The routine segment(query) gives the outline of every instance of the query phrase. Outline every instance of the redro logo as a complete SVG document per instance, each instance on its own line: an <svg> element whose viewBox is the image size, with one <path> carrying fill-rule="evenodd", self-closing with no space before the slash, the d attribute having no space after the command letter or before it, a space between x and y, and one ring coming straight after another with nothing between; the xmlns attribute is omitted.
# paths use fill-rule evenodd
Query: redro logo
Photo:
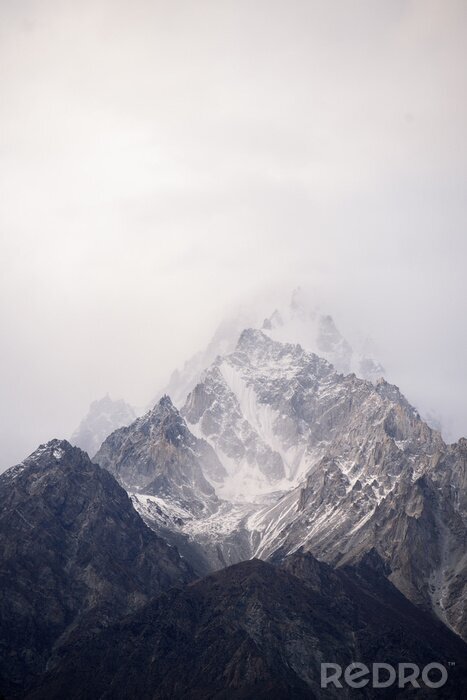
<svg viewBox="0 0 467 700"><path fill-rule="evenodd" d="M426 687L436 689L444 686L448 678L447 669L442 664L434 662L427 665L422 669L416 664L410 663L399 663L396 669L393 665L385 663L375 663L371 665L371 669L365 664L356 661L344 669L339 664L331 663L321 663L321 689L332 685L337 688L343 688L342 680L349 688L361 688L371 683L372 688L387 688L397 683L398 688L403 688L410 684L415 688L420 688L419 677Z"/></svg>

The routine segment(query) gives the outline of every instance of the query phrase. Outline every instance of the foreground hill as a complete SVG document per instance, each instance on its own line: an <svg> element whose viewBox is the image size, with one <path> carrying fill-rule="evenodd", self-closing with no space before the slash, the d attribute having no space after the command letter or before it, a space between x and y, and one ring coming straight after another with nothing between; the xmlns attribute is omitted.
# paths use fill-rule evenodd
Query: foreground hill
<svg viewBox="0 0 467 700"><path fill-rule="evenodd" d="M286 559L281 569L257 559L232 566L178 590L169 591L123 621L90 638L79 639L59 667L50 671L41 686L27 696L28 700L50 700L66 697L70 700L95 700L109 698L220 700L328 698L461 698L466 676L466 645L434 618L419 611L369 565L362 565L359 570L335 571L305 553ZM422 668L435 660L446 665L449 675L446 685L436 690L391 687L385 690L320 687L320 663L337 663L345 667L352 662L397 664L401 662L417 664Z"/></svg>
<svg viewBox="0 0 467 700"><path fill-rule="evenodd" d="M134 509L127 494L107 471L92 463L86 454L65 441L53 440L39 448L26 461L0 475L0 694L14 695L53 665L78 630L96 630L137 609L168 586L184 584L192 578L192 571L179 555L145 525Z"/></svg>

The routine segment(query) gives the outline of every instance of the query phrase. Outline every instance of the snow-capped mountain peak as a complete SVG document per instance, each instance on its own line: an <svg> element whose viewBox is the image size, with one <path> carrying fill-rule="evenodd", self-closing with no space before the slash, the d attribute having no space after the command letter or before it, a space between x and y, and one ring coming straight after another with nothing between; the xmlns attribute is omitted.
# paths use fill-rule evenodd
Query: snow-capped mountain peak
<svg viewBox="0 0 467 700"><path fill-rule="evenodd" d="M253 304L223 321L205 349L197 353L187 361L182 369L174 371L169 381L159 395L168 393L178 407L183 406L187 396L201 379L203 372L215 361L216 357L228 355L235 350L240 335L245 327L260 329L272 339L282 342L299 344L305 349L315 353L332 363L338 371L345 373L354 372L357 376L374 381L386 372L380 363L372 358L367 340L353 347L341 334L331 316L310 300L301 288L297 288L287 302L278 306L271 314L265 317L264 308Z"/></svg>
<svg viewBox="0 0 467 700"><path fill-rule="evenodd" d="M340 403L344 403L355 380L361 393L371 395L376 402L378 394L372 385L352 375L346 378L336 372L330 363L296 344L285 344L271 339L264 331L246 328L241 334L234 353L217 358L188 398L183 412L191 428L210 442L222 461L229 476L217 491L221 496L230 500L254 501L268 493L289 489L298 484L321 455L334 430L322 420Z"/></svg>

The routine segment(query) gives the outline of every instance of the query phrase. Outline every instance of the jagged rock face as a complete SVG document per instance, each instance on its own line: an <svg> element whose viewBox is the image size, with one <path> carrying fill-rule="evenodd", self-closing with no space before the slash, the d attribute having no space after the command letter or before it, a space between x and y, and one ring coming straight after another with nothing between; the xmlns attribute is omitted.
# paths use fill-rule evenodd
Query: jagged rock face
<svg viewBox="0 0 467 700"><path fill-rule="evenodd" d="M465 521L456 509L451 489L442 488L437 481L437 473L430 477L425 475L411 483L407 481L400 482L392 493L378 506L365 528L367 537L391 566L390 578L407 597L425 608L434 610L441 619L465 638L467 634L467 564L466 547L467 541ZM350 546L346 557L355 558L355 547Z"/></svg>
<svg viewBox="0 0 467 700"><path fill-rule="evenodd" d="M225 472L216 455L206 441L196 438L189 430L184 420L172 403L169 397L163 397L153 410L127 427L117 430L108 437L96 455L95 461L111 472L128 491L155 496L172 502L192 517L213 513L218 507L219 503L213 487L208 479L215 481L221 479Z"/></svg>
<svg viewBox="0 0 467 700"><path fill-rule="evenodd" d="M287 495L267 512L260 512L249 518L248 527L260 529L256 553L264 557L292 552L301 546L334 565L358 562L364 554L374 548L389 566L388 574L397 587L411 600L434 612L465 639L467 635L467 558L466 553L467 531L463 497L465 457L460 446L445 447L440 453L423 453L427 445L422 441L417 452L401 453L394 451L392 439L380 442L377 449L382 468L380 476L374 474L377 464L366 456L362 462L370 467L369 476L365 481L361 474L351 487L336 458L324 458L308 476L304 486ZM384 485L384 492L379 495L375 488L374 477ZM388 429L387 423L383 422L384 431Z"/></svg>
<svg viewBox="0 0 467 700"><path fill-rule="evenodd" d="M432 478L425 475L414 481L405 473L396 483L392 491L376 505L368 509L366 497L360 503L353 497L336 498L337 504L334 510L322 510L322 489L309 486L300 491L298 508L275 539L281 543L279 548L271 547L270 556L279 557L301 545L336 566L359 562L369 551L376 551L387 565L387 576L409 599L428 610L432 610L461 636L466 637L466 598L465 583L467 574L465 553L466 535L465 522L455 508L449 494L442 491ZM276 519L285 507L277 504ZM311 515L315 512L318 523Z"/></svg>
<svg viewBox="0 0 467 700"><path fill-rule="evenodd" d="M435 693L438 698L460 698L466 671L466 645L435 619L418 610L373 569L335 571L307 555L300 554L284 562L282 568L254 560L231 567L177 591L169 591L118 625L91 638L79 639L60 667L51 671L37 690L26 696L30 700L61 698L92 700L105 697L172 698L223 698L252 699L381 697L368 686L353 692L347 687L326 689L325 696L320 686L320 662L347 664L357 661L370 665L374 662L419 664L422 668L434 659L441 663L454 662L447 685ZM407 688L401 693L394 688L383 697L407 697ZM419 688L417 698L434 697L425 688Z"/></svg>
<svg viewBox="0 0 467 700"><path fill-rule="evenodd" d="M429 583L429 595L442 618L467 640L467 439L463 438L436 456L433 462L432 478L435 486L434 493L437 500L437 520L440 544L439 557L439 565L432 571Z"/></svg>
<svg viewBox="0 0 467 700"><path fill-rule="evenodd" d="M92 463L84 452L64 441L53 440L40 448L21 464L0 475L0 620L0 692L9 697L22 689L48 666L52 668L65 647L72 642L76 628L95 630L136 609L165 588L190 581L194 574L177 553L147 527L135 511L127 494L107 471Z"/></svg>
<svg viewBox="0 0 467 700"><path fill-rule="evenodd" d="M452 489L451 497L453 501L455 508L462 516L465 520L467 517L467 438L461 438L458 442L448 446L447 450L441 450L434 460L434 472L437 476L437 480L442 487Z"/></svg>
<svg viewBox="0 0 467 700"><path fill-rule="evenodd" d="M218 358L188 398L183 413L191 427L212 444L227 470L229 477L218 492L232 500L249 501L253 497L275 490L290 488L291 483L305 471L311 457L307 452L309 427L304 416L299 416L298 403L301 398L297 388L302 381L307 388L334 375L331 365L312 354L305 354L299 346L283 345L272 341L261 331L249 330L243 332L234 353L222 358Z"/></svg>
<svg viewBox="0 0 467 700"><path fill-rule="evenodd" d="M271 483L280 483L285 477L285 465L280 452L268 443L255 427L244 415L238 396L232 391L223 374L226 364L220 362L208 371L205 381L197 386L190 396L184 410L184 414L189 422L191 427L208 440L220 457L227 473L230 477L227 487L219 489L219 493L231 500L248 500L250 484L252 489L269 492ZM241 491L235 492L239 486Z"/></svg>
<svg viewBox="0 0 467 700"><path fill-rule="evenodd" d="M242 333L235 352L223 358L218 358L189 397L182 412L192 429L211 443L223 462L230 477L219 491L223 495L251 501L251 492L264 493L274 490L289 489L303 478L323 455L335 455L355 480L369 459L378 462L377 444L378 430L382 440L390 440L394 453L401 452L395 442L424 440L429 445L435 438L398 391L382 380L377 387L352 375L342 376L326 361L296 345L284 344L273 341L260 331L248 330ZM360 451L360 463L352 464L356 451ZM373 439L366 438L368 429L372 430ZM244 492L234 493L239 484ZM382 482L374 488L385 489ZM368 454L361 454L362 444Z"/></svg>
<svg viewBox="0 0 467 700"><path fill-rule="evenodd" d="M112 400L107 394L105 397L92 403L90 407L87 415L82 421L70 439L70 443L86 451L92 458L94 456L107 436L120 427L128 425L135 420L136 414L133 408L123 400Z"/></svg>

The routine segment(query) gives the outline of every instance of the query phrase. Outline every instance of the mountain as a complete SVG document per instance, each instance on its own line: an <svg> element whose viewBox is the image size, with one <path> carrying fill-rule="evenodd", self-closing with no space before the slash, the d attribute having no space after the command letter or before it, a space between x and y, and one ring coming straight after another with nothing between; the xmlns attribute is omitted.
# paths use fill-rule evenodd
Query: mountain
<svg viewBox="0 0 467 700"><path fill-rule="evenodd" d="M223 523L226 506L216 494L214 486L225 478L226 472L213 449L205 440L194 436L168 396L164 396L151 411L131 424L112 433L104 442L94 459L99 464L110 471L131 495L135 507L152 529L177 548L200 575L225 564L230 560L220 556L217 545L209 536L209 523L218 531L219 523ZM198 533L197 537L192 537L194 528ZM203 536L202 529L207 529L207 536Z"/></svg>
<svg viewBox="0 0 467 700"><path fill-rule="evenodd" d="M179 698L232 700L302 698L411 698L410 688L399 690L396 685L381 692L365 687L353 692L349 687L320 689L320 663L338 663L344 668L356 660L368 666L380 662L397 667L399 663L417 664L422 669L435 659L448 670L447 684L434 691L424 686L415 691L417 698L461 698L466 676L466 645L434 618L418 610L369 565L336 571L306 554L296 554L279 567L254 559L225 569L183 588L165 593L121 622L90 637L79 639L59 667L50 670L39 687L25 697L30 700L122 698L158 699Z"/></svg>
<svg viewBox="0 0 467 700"><path fill-rule="evenodd" d="M86 454L66 441L53 440L39 448L22 463L0 475L0 688L6 697L22 696L24 689L48 668L53 668L66 648L72 644L76 631L92 633L142 606L151 598L170 586L183 584L193 578L193 572L177 553L146 526L134 509L128 496L109 472L92 463Z"/></svg>
<svg viewBox="0 0 467 700"><path fill-rule="evenodd" d="M183 413L191 430L211 443L228 473L217 489L218 496L250 507L250 514L238 520L239 542L250 542L250 556L266 558L293 553L302 547L335 566L357 562L374 548L390 568L390 578L409 599L432 610L461 634L466 635L466 582L465 443L447 447L438 433L430 429L396 387L381 379L376 385L353 375L340 375L327 361L295 345L275 342L262 331L250 329L243 332L233 354L217 358L188 398Z"/></svg>
<svg viewBox="0 0 467 700"><path fill-rule="evenodd" d="M466 589L466 562L465 443L447 447L439 433L429 428L397 388L382 379L375 383L338 372L328 361L293 344L274 341L263 331L248 328L241 335L234 352L216 358L188 397L181 416L167 396L143 418L109 437L96 459L112 472L132 494L133 504L148 525L169 542L176 545L200 575L252 557L281 558L303 548L335 566L356 563L374 548L388 567L388 576L410 600L434 612L461 635L467 636Z"/></svg>
<svg viewBox="0 0 467 700"><path fill-rule="evenodd" d="M189 359L181 370L176 369L159 395L169 394L177 407L183 406L187 396L199 382L204 371L220 356L227 355L234 351L241 332L248 327L260 329L274 340L297 343L307 350L315 353L332 363L338 371L345 373L353 372L363 378L374 381L386 374L384 368L377 360L373 359L374 349L372 341L367 337L357 341L357 347L353 348L340 332L331 316L323 311L316 303L311 302L301 288L297 288L293 293L289 302L280 306L265 318L263 310L258 306L252 305L239 311L223 321L217 329L207 347Z"/></svg>
<svg viewBox="0 0 467 700"><path fill-rule="evenodd" d="M123 400L112 400L108 394L101 399L91 403L88 413L74 432L70 440L71 444L81 448L93 457L107 436L115 430L123 426L128 425L134 421L136 417L135 410Z"/></svg>
<svg viewBox="0 0 467 700"><path fill-rule="evenodd" d="M320 662L347 663L444 663L450 672L450 683L438 691L419 689L417 697L461 698L467 635L467 439L447 446L439 433L428 426L398 388L368 369L367 379L349 371L361 361L329 317L311 313L295 294L287 313L276 311L258 328L245 328L230 348L230 331L221 334L208 355L221 348L197 378L180 411L166 394L145 415L115 429L104 440L92 463L85 453L64 441L52 440L0 478L0 696L37 698L190 697L197 698L324 697L318 685ZM359 697L407 697L395 687L380 694L359 690ZM356 697L346 687L325 697ZM306 345L282 341L289 336L304 338Z"/></svg>
<svg viewBox="0 0 467 700"><path fill-rule="evenodd" d="M205 440L196 438L189 430L186 423L168 396L163 396L153 409L130 425L114 431L104 442L95 457L95 461L113 473L118 480L128 491L157 496L176 502L178 506L191 512L195 515L214 512L218 506L218 500L213 487L208 480L218 481L224 477L225 471L212 448Z"/></svg>
<svg viewBox="0 0 467 700"><path fill-rule="evenodd" d="M274 491L288 490L302 481L311 469L332 447L336 456L344 460L350 449L347 432L351 431L355 443L367 436L368 429L385 421L396 421L399 404L403 409L408 426L400 426L399 441L403 440L409 424L418 427L419 433L413 438L422 440L428 449L432 441L438 443L442 439L424 425L396 388L392 388L383 380L375 387L371 382L338 373L330 363L297 345L273 341L262 331L248 329L243 332L233 353L216 359L190 395L182 411L191 429L211 443L225 466L228 477L217 491L232 499L254 500L255 496ZM354 468L354 477L358 479L358 469Z"/></svg>
<svg viewBox="0 0 467 700"><path fill-rule="evenodd" d="M315 412L330 413L338 393L345 402L349 386L327 361L296 346L274 342L261 330L249 330L242 333L234 353L217 358L190 395L183 410L191 431L201 438L205 450L208 441L222 464L214 473L208 469L211 459L198 460L196 478L183 467L175 477L172 466L169 486L167 473L164 482L150 483L154 476L154 455L157 455L158 469L167 462L166 441L160 430L148 432L142 425L155 420L153 413L110 436L95 459L103 466L111 470L131 493L135 507L148 524L180 549L201 574L253 556L256 549L257 531L249 526L249 517L261 507L276 504L281 494L299 485L326 448L328 437L324 430L307 415L299 416L291 398L294 393L294 383L320 386L314 398ZM195 505L206 500L206 489L199 486L199 477L203 472L214 488L218 501L214 507L201 509ZM179 461L188 435L185 428L184 437L171 452ZM164 399L171 406L170 417L179 424L181 419L168 399ZM373 394L376 389L368 382L362 382L366 392ZM180 498L181 486L190 493ZM207 557L201 564L200 551Z"/></svg>

